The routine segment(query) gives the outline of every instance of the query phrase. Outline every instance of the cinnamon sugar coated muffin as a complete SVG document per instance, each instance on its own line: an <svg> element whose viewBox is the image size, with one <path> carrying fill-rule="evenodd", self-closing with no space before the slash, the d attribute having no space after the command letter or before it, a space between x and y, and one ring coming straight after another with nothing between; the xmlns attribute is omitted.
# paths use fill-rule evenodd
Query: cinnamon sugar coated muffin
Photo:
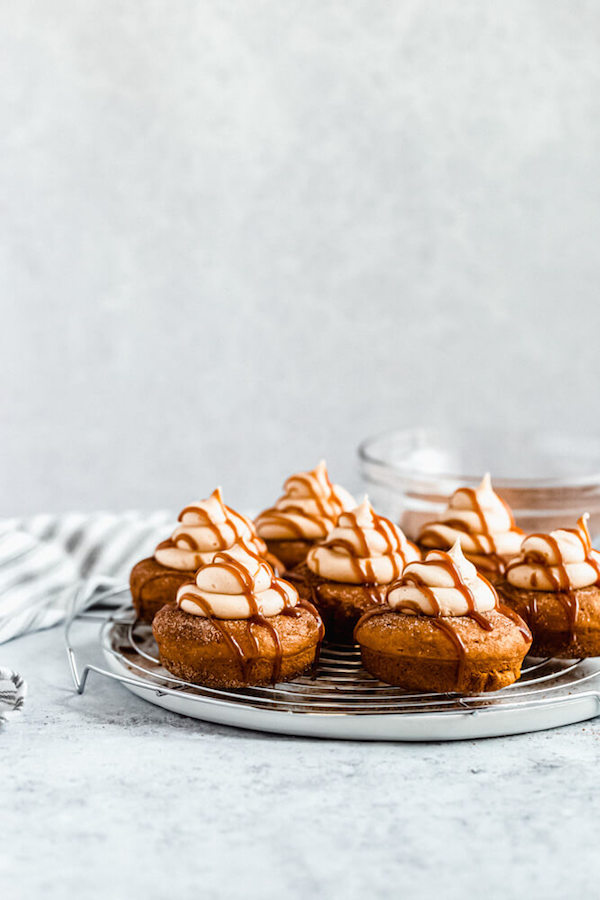
<svg viewBox="0 0 600 900"><path fill-rule="evenodd" d="M508 565L504 580L497 586L506 603L527 621L533 635L532 653L543 657L579 658L600 656L600 553L592 548L586 514L580 518L575 529L560 529L549 534L532 534L523 539L520 556Z"/></svg>
<svg viewBox="0 0 600 900"><path fill-rule="evenodd" d="M160 608L167 603L174 601L180 587L188 582L200 565L210 562L216 552L226 550L242 539L248 542L278 570L279 564L268 552L264 543L257 535L252 521L224 504L219 487L206 499L185 507L179 515L179 523L171 537L158 545L153 556L137 563L132 570L130 577L130 586L133 602L138 618L150 623Z"/></svg>
<svg viewBox="0 0 600 900"><path fill-rule="evenodd" d="M227 551L216 553L212 562L199 569L194 580L179 588L176 602L163 607L156 615L153 624L153 633L158 645L161 663L173 674L187 681L219 688L230 688L279 682L297 677L316 663L324 630L319 614L310 603L301 600L293 586L278 578L267 562L248 544L240 542Z"/></svg>
<svg viewBox="0 0 600 900"><path fill-rule="evenodd" d="M411 690L470 694L497 690L512 683L520 677L521 664L531 645L531 635L525 623L511 610L500 605L494 588L463 555L458 541L449 552L435 550L430 552L424 561L409 563L400 578L389 587L385 606L367 612L357 624L355 634L365 669L380 680Z"/></svg>

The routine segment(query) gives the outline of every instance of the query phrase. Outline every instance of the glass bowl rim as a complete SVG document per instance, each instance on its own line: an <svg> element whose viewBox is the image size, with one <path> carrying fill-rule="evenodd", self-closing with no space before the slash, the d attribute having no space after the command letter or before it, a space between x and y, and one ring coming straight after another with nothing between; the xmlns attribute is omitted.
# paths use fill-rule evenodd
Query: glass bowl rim
<svg viewBox="0 0 600 900"><path fill-rule="evenodd" d="M476 433L480 430L475 427L439 425L414 425L379 432L364 439L358 445L357 452L361 463L376 466L400 478L449 480L467 483L477 481L484 473L478 475L446 471L430 472L412 467L399 465L374 454L372 447L382 440L389 439L397 435L408 436L427 432L452 433L467 435ZM599 458L598 469L582 476L530 477L497 477L491 472L493 484L501 488L571 488L600 487L600 433L578 433L576 440L583 443L594 442L598 444ZM565 437L558 429L553 431L532 428L528 429L522 428L508 429L492 426L486 427L486 431L502 431L517 435L530 435L535 431L551 437Z"/></svg>

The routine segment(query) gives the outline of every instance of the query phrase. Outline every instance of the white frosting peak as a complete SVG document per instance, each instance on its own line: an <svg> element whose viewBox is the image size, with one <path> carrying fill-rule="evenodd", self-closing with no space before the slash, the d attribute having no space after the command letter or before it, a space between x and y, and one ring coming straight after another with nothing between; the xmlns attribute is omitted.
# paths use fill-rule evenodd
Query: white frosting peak
<svg viewBox="0 0 600 900"><path fill-rule="evenodd" d="M397 526L388 519L375 514L366 497L363 502L353 510L341 513L336 525L326 539L312 547L307 556L307 566L316 574L333 581L354 584L388 584L399 575L407 561L419 559L421 554Z"/></svg>
<svg viewBox="0 0 600 900"><path fill-rule="evenodd" d="M198 570L194 582L182 586L177 593L177 605L190 614L202 617L213 616L220 619L247 619L257 615L267 617L278 615L284 608L295 606L298 602L298 593L292 585L278 578L268 563L257 555L249 544L240 542L227 551L217 553L212 561Z"/></svg>
<svg viewBox="0 0 600 900"><path fill-rule="evenodd" d="M256 527L260 536L268 540L318 540L328 535L340 513L355 506L355 499L342 487L331 483L328 475L325 461L321 460L314 470L292 475L284 483L284 493L277 501L275 506L262 512L256 519Z"/></svg>
<svg viewBox="0 0 600 900"><path fill-rule="evenodd" d="M200 566L211 561L216 552L229 549L239 540L245 540L253 544L255 549L261 554L266 552L266 546L258 537L253 523L243 515L232 510L224 504L220 487L217 487L207 499L198 501L183 509L179 516L179 524L174 530L170 539L159 544L154 555L157 562L164 566L186 571L196 570Z"/></svg>
<svg viewBox="0 0 600 900"><path fill-rule="evenodd" d="M509 583L519 588L548 591L562 591L587 587L598 582L600 574L600 554L592 548L587 523L590 515L586 513L579 520L575 529L561 529L545 534L533 534L526 536L522 543L520 556L508 566L506 576Z"/></svg>
<svg viewBox="0 0 600 900"><path fill-rule="evenodd" d="M372 528L375 517L374 511L368 500L368 496L365 495L362 502L354 508L339 515L336 525L344 527L355 525L361 528Z"/></svg>
<svg viewBox="0 0 600 900"><path fill-rule="evenodd" d="M460 541L462 550L472 556L498 556L504 563L518 554L522 538L522 532L516 526L510 509L493 490L490 474L486 473L478 487L474 489L463 487L456 490L450 499L447 508L437 521L425 525L419 536L420 543L427 547L443 549L450 547L456 540Z"/></svg>
<svg viewBox="0 0 600 900"><path fill-rule="evenodd" d="M407 614L435 616L460 616L475 612L488 612L497 606L497 596L492 586L477 571L474 565L465 558L459 542L457 540L448 552L437 550L430 551L423 562L411 562L406 566L400 579L389 587L386 599L391 608Z"/></svg>

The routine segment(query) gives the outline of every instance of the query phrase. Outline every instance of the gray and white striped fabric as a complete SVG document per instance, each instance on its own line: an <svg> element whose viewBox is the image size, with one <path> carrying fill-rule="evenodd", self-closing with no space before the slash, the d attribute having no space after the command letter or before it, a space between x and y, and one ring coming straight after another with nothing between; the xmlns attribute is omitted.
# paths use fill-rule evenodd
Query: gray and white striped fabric
<svg viewBox="0 0 600 900"><path fill-rule="evenodd" d="M0 667L0 724L4 723L12 714L18 712L22 709L26 694L26 684L21 676L17 673L9 669Z"/></svg>
<svg viewBox="0 0 600 900"><path fill-rule="evenodd" d="M75 597L81 610L102 599L102 591L127 581L130 569L136 561L151 553L158 542L170 534L175 518L172 512L161 511L150 515L143 515L137 512L51 515L38 515L30 518L0 520L0 644L25 633L54 626L63 620Z"/></svg>

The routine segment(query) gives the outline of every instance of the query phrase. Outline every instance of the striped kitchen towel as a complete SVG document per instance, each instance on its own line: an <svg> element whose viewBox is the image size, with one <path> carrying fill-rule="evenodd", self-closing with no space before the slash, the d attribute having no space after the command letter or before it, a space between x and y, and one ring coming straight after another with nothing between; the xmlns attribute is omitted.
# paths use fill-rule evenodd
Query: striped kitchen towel
<svg viewBox="0 0 600 900"><path fill-rule="evenodd" d="M22 708L26 694L26 685L22 677L17 673L9 669L0 667L0 724L6 721L11 714L19 712Z"/></svg>
<svg viewBox="0 0 600 900"><path fill-rule="evenodd" d="M76 598L81 610L102 599L102 592L114 586L127 582L130 569L136 561L152 553L157 543L169 535L175 518L172 513L162 511L146 516L137 512L51 515L38 515L30 518L0 520L0 644L28 632L54 626L63 620Z"/></svg>

